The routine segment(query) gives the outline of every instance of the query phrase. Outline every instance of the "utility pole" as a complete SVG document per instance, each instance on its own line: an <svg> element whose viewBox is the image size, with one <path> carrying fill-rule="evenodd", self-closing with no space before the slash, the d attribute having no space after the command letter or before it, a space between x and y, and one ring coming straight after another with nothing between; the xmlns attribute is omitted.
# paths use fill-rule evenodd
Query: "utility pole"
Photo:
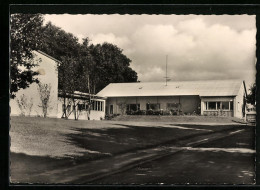
<svg viewBox="0 0 260 190"><path fill-rule="evenodd" d="M168 55L166 55L166 77L164 77L165 79L166 85L167 87L167 81L171 80L170 79L167 75L167 66L168 62L167 64L168 60Z"/></svg>

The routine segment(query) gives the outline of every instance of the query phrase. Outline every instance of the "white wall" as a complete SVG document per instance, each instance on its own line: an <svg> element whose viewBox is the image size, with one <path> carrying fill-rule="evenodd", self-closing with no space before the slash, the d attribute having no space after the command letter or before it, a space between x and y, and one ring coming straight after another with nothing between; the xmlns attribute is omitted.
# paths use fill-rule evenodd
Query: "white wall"
<svg viewBox="0 0 260 190"><path fill-rule="evenodd" d="M243 104L244 92L245 94L243 83L242 83L237 96L236 97L234 101L234 116L238 118L243 118L243 114L242 110L243 108Z"/></svg>
<svg viewBox="0 0 260 190"><path fill-rule="evenodd" d="M40 71L40 75L37 76L37 77L41 83L46 84L50 84L51 86L50 105L47 116L50 117L56 117L57 115L57 110L58 88L58 78L57 63L52 59L38 52L34 51L35 56L34 58L34 62L39 64L31 70L38 71ZM29 103L29 101L33 103L32 110L30 115L33 116L42 116L43 114L41 107L38 106L41 105L40 96L37 87L38 86L36 83L32 83L28 88L24 89L20 89L16 94L16 98L14 99L10 99L11 115L20 115L21 111L17 103L17 99L21 99L19 98L24 94L28 101ZM27 109L25 113L25 114L29 116L29 112ZM40 59L42 61L36 61Z"/></svg>

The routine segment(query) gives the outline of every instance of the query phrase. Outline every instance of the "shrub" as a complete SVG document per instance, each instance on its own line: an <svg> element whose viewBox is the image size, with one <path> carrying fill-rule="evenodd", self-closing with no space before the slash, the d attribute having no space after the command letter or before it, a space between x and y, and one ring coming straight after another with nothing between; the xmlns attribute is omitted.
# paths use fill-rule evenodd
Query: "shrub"
<svg viewBox="0 0 260 190"><path fill-rule="evenodd" d="M147 110L146 114L149 115L153 115L154 111L150 109L151 110Z"/></svg>
<svg viewBox="0 0 260 190"><path fill-rule="evenodd" d="M128 115L134 115L134 111L130 110L127 110L126 113Z"/></svg>
<svg viewBox="0 0 260 190"><path fill-rule="evenodd" d="M161 111L153 111L153 115L161 115Z"/></svg>
<svg viewBox="0 0 260 190"><path fill-rule="evenodd" d="M146 115L146 111L144 110L138 110L133 113L135 115Z"/></svg>
<svg viewBox="0 0 260 190"><path fill-rule="evenodd" d="M163 115L171 115L171 112L168 110L164 110L163 113Z"/></svg>

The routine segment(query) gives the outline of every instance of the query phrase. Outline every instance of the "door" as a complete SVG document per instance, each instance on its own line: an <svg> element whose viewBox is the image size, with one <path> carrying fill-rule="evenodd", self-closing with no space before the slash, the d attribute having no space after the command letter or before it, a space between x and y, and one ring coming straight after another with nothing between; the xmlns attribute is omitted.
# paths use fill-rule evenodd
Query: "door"
<svg viewBox="0 0 260 190"><path fill-rule="evenodd" d="M109 113L112 114L113 114L113 105L110 105L110 109Z"/></svg>

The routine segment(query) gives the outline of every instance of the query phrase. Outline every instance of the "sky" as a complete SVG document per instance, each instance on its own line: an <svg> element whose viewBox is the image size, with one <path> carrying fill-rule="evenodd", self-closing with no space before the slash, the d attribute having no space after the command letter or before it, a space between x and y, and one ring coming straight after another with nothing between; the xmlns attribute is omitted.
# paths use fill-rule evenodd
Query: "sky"
<svg viewBox="0 0 260 190"><path fill-rule="evenodd" d="M134 69L138 75L138 80L145 82L164 81L166 73L166 54L168 57L168 70L167 74L171 81L202 80L237 79L245 80L247 85L251 85L255 80L256 69L255 68L256 35L255 16L243 15L137 15L77 15L61 14L63 15L45 15L45 23L50 22L66 31L75 35L81 43L83 38L88 37L93 44L108 42L116 45L123 50L123 54L132 60L130 67Z"/></svg>

